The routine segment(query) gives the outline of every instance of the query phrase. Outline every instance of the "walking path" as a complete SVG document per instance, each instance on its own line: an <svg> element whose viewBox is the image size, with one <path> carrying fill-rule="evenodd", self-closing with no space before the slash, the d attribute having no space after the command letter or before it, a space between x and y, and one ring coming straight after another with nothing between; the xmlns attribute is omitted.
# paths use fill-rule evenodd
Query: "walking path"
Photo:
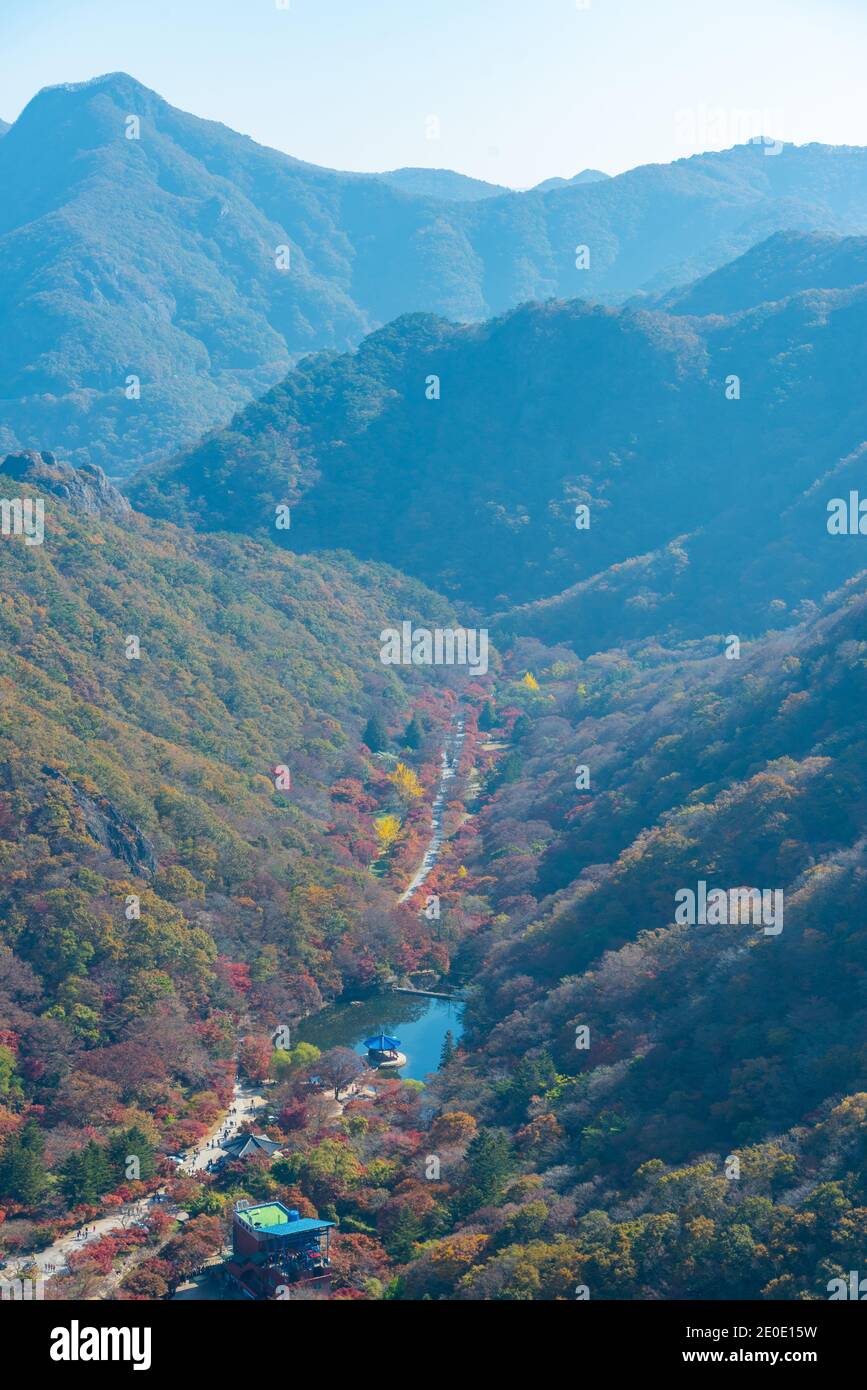
<svg viewBox="0 0 867 1390"><path fill-rule="evenodd" d="M218 1126L195 1147L187 1152L184 1162L178 1165L178 1172L192 1174L207 1168L210 1163L224 1156L226 1150L221 1146L235 1135L243 1124L253 1119L257 1111L266 1105L267 1099L253 1087L236 1085L233 1102L228 1112Z"/></svg>
<svg viewBox="0 0 867 1390"><path fill-rule="evenodd" d="M37 1265L44 1281L67 1270L67 1256L113 1231L128 1227L144 1219L148 1213L161 1203L156 1200L166 1192L163 1186L156 1194L120 1208L108 1215L86 1224L83 1237L75 1233L66 1235L41 1252L17 1257L18 1271ZM218 1141L228 1139L266 1103L266 1099L254 1087L237 1083L234 1089L234 1096L230 1110L213 1132L198 1145L187 1151L183 1162L177 1165L179 1173L193 1174L207 1167L208 1163L224 1153ZM2 1277L12 1277L11 1265L2 1272ZM215 1138L218 1142L216 1146L211 1143Z"/></svg>
<svg viewBox="0 0 867 1390"><path fill-rule="evenodd" d="M450 782L455 778L465 735L465 720L463 714L455 714L441 754L441 772L439 784L432 808L431 838L421 864L406 889L398 899L399 904L407 901L424 882L438 861L444 838L444 813Z"/></svg>

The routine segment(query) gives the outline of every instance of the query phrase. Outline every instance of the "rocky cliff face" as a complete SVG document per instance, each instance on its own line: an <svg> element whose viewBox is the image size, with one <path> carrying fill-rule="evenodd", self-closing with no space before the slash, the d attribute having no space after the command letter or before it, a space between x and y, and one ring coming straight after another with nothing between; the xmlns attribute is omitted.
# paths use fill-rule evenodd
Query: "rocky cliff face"
<svg viewBox="0 0 867 1390"><path fill-rule="evenodd" d="M76 804L81 811L88 834L136 874L153 874L158 867L152 848L136 824L124 817L106 797L87 795L64 774L57 769L46 765L42 770L45 775L70 789Z"/></svg>
<svg viewBox="0 0 867 1390"><path fill-rule="evenodd" d="M121 519L132 511L129 502L108 479L100 466L87 463L76 469L51 453L28 450L18 454L8 454L0 466L0 473L20 481L31 483L61 499L76 510L88 515L107 515L116 520Z"/></svg>

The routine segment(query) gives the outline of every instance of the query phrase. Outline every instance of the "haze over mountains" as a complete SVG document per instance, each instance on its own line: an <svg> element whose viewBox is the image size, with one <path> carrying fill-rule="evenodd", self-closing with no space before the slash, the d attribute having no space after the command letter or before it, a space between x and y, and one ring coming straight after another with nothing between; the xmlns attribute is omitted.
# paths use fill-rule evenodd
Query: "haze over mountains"
<svg viewBox="0 0 867 1390"><path fill-rule="evenodd" d="M615 302L640 292L662 292L710 271L778 229L867 232L867 152L854 148L745 146L587 182L586 174L551 188L468 198L471 184L447 171L397 171L383 178L337 173L270 150L218 124L184 114L125 74L111 74L88 83L45 89L35 97L0 142L0 251L6 269L0 303L1 448L46 447L120 475L188 444L281 378L299 355L323 347L344 349L403 312L430 312L457 320L481 320L530 299L583 296ZM577 246L590 247L588 268L576 269Z"/></svg>
<svg viewBox="0 0 867 1390"><path fill-rule="evenodd" d="M120 1124L147 1122L161 1154L203 1139L229 1100L236 1053L252 1080L268 1078L274 1025L297 1022L337 996L412 980L469 985L466 1043L422 1092L400 1084L342 1116L307 1113L311 1075L279 1069L266 1124L286 1157L265 1170L198 1176L183 1195L195 1223L251 1191L335 1218L335 1280L359 1298L572 1299L580 1281L598 1298L823 1297L830 1277L860 1267L867 1211L864 1077L867 667L864 536L827 534L827 501L861 489L867 444L867 150L747 146L607 178L591 171L517 194L441 169L362 175L318 169L174 109L127 76L42 91L0 141L0 252L5 494L27 490L46 504L44 545L3 536L0 617L0 1160L5 1174L3 1248L31 1249L40 1223L74 1220L78 1195L64 1183L69 1155L113 1143ZM382 665L381 629L403 621L452 626L477 620L492 627L491 665L479 675ZM785 928L770 936L746 922L674 922L675 893L702 881L785 892ZM430 886L443 910L435 920L397 898L424 855L448 728L459 709L464 735ZM52 1143L37 1184L24 1116ZM430 1152L444 1156L435 1184L419 1176ZM133 511L97 467L123 474ZM738 661L723 655L726 634L744 640ZM743 1179L726 1180L733 1151Z"/></svg>
<svg viewBox="0 0 867 1390"><path fill-rule="evenodd" d="M867 331L867 238L788 233L776 235L696 285L668 296L669 312L557 302L523 307L481 326L460 327L422 315L405 317L372 335L352 355L310 357L279 386L198 447L132 481L133 502L156 515L189 519L197 527L267 534L279 502L292 503L292 529L278 538L297 550L348 549L369 560L385 560L489 617L496 613L498 629L591 647L672 630L691 637L719 629L754 633L792 621L804 600L816 602L863 565L857 538L828 535L827 502L860 485L867 431L864 360L857 346ZM576 530L576 507L590 506L589 529ZM432 379L439 380L440 399L428 399Z"/></svg>
<svg viewBox="0 0 867 1390"><path fill-rule="evenodd" d="M377 174L373 176L407 193L453 201L473 201L506 195L517 191L506 186L489 183L460 174L450 170L408 167ZM585 169L571 178L553 177L541 182L528 191L545 192L557 188L600 181L609 178L607 174L597 170Z"/></svg>

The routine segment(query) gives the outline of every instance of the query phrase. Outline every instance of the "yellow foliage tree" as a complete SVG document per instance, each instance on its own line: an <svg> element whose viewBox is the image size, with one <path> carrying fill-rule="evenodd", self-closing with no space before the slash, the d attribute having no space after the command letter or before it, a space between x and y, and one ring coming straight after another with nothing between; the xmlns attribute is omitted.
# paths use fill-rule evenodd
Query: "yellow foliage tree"
<svg viewBox="0 0 867 1390"><path fill-rule="evenodd" d="M377 818L374 825L376 838L381 853L387 852L396 841L400 833L401 825L400 817L393 814L386 814Z"/></svg>
<svg viewBox="0 0 867 1390"><path fill-rule="evenodd" d="M520 683L526 688L533 691L538 691L540 688L539 684L533 674L528 671L525 675Z"/></svg>
<svg viewBox="0 0 867 1390"><path fill-rule="evenodd" d="M394 771L389 775L388 779L395 788L402 800L409 801L420 798L423 794L423 788L416 773L403 763L398 762Z"/></svg>

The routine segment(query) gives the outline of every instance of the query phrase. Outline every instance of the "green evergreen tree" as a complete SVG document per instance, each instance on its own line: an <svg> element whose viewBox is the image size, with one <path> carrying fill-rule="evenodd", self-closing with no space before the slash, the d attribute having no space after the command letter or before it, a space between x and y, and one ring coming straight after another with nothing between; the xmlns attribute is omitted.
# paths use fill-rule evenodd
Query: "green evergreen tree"
<svg viewBox="0 0 867 1390"><path fill-rule="evenodd" d="M535 1056L524 1056L516 1066L505 1097L510 1116L517 1121L524 1117L530 1098L541 1095L555 1085L557 1078L556 1068L548 1050L542 1050Z"/></svg>
<svg viewBox="0 0 867 1390"><path fill-rule="evenodd" d="M466 1154L466 1177L464 1189L458 1200L458 1214L467 1215L481 1206L494 1204L501 1194L512 1167L511 1149L505 1134L483 1127L469 1145Z"/></svg>
<svg viewBox="0 0 867 1390"><path fill-rule="evenodd" d="M390 740L384 722L379 714L374 714L369 718L362 737L363 741L373 753L385 751L388 747Z"/></svg>
<svg viewBox="0 0 867 1390"><path fill-rule="evenodd" d="M94 1203L115 1185L112 1169L107 1149L92 1139L82 1152L84 1172L84 1188L81 1199L88 1203Z"/></svg>
<svg viewBox="0 0 867 1390"><path fill-rule="evenodd" d="M404 746L414 749L418 749L422 744L424 736L424 728L420 719L418 712L414 713L405 730L403 736L403 742Z"/></svg>
<svg viewBox="0 0 867 1390"><path fill-rule="evenodd" d="M518 781L521 775L522 761L517 751L513 749L494 765L487 779L486 786L488 793L492 793L502 786Z"/></svg>
<svg viewBox="0 0 867 1390"><path fill-rule="evenodd" d="M447 1030L443 1041L439 1064L440 1068L444 1067L451 1061L454 1056L456 1051L454 1037L451 1030Z"/></svg>
<svg viewBox="0 0 867 1390"><path fill-rule="evenodd" d="M422 1238L423 1234L422 1224L418 1216L406 1206L399 1213L392 1229L385 1241L386 1249L391 1256L402 1264L411 1258L414 1244Z"/></svg>
<svg viewBox="0 0 867 1390"><path fill-rule="evenodd" d="M144 1131L138 1126L133 1126L128 1129L115 1133L108 1146L108 1155L113 1177L113 1186L136 1180L128 1171L130 1158L138 1159L138 1179L144 1181L153 1176L156 1170L156 1160L153 1146Z"/></svg>
<svg viewBox="0 0 867 1390"><path fill-rule="evenodd" d="M85 1201L88 1187L88 1178L83 1151L79 1151L69 1155L60 1166L60 1187L66 1201L71 1208Z"/></svg>
<svg viewBox="0 0 867 1390"><path fill-rule="evenodd" d="M28 1207L36 1206L48 1186L48 1177L43 1161L44 1139L35 1121L31 1119L24 1122L18 1133L9 1140L0 1160L0 1193Z"/></svg>
<svg viewBox="0 0 867 1390"><path fill-rule="evenodd" d="M484 705L478 719L478 728L483 731L488 731L496 726L496 715L493 703L489 700Z"/></svg>

